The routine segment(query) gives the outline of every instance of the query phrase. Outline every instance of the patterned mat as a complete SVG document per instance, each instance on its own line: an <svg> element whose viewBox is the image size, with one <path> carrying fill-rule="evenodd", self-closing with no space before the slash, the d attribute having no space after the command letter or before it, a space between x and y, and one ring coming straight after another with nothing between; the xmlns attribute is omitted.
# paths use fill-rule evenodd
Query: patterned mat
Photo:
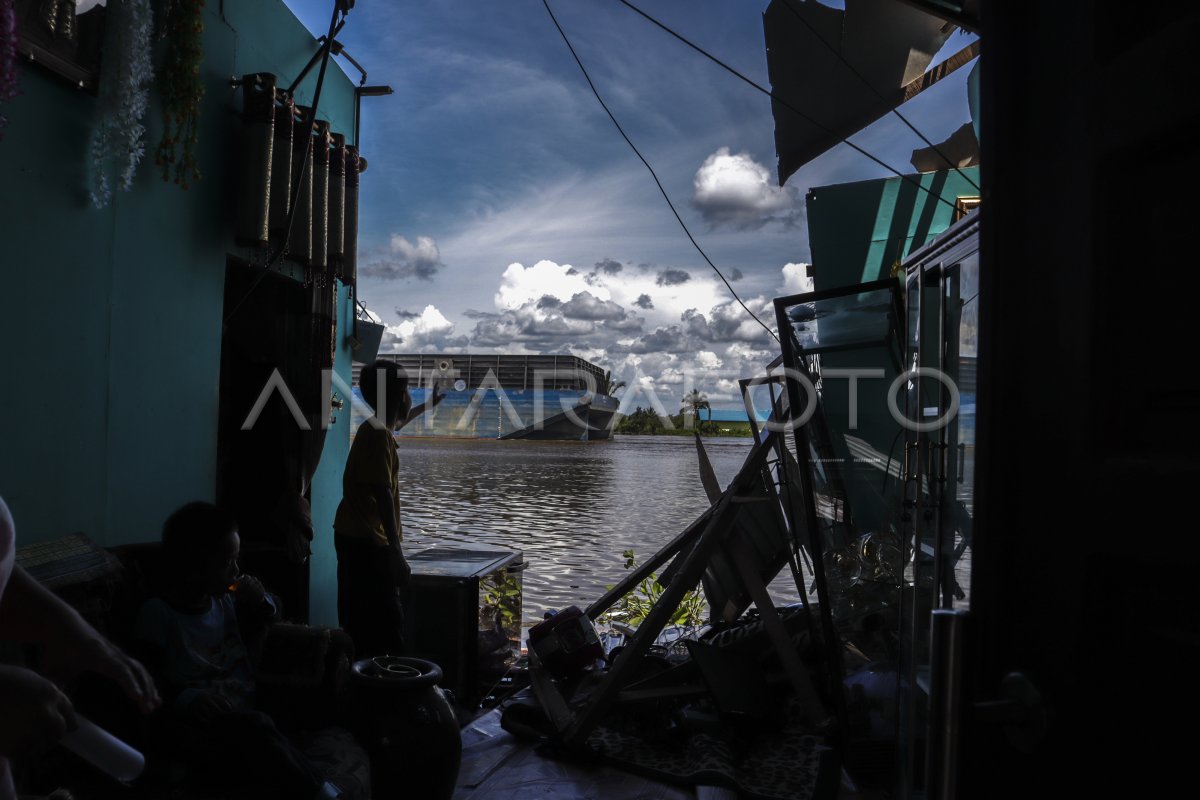
<svg viewBox="0 0 1200 800"><path fill-rule="evenodd" d="M646 736L612 719L597 727L587 743L595 753L612 763L660 780L696 785L719 785L738 791L742 796L759 800L831 800L837 793L839 770L834 751L789 709L786 721L779 730L752 732L721 726L720 730L673 736Z"/></svg>

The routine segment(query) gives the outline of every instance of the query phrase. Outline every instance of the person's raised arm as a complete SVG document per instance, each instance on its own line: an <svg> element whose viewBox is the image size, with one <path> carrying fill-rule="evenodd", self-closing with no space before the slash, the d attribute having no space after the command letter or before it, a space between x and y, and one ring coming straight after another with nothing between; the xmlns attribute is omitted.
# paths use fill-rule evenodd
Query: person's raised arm
<svg viewBox="0 0 1200 800"><path fill-rule="evenodd" d="M435 385L432 390L430 401L418 405L412 408L405 419L401 421L399 428L402 428L425 413L431 402L434 408L444 399L445 395L440 393Z"/></svg>
<svg viewBox="0 0 1200 800"><path fill-rule="evenodd" d="M158 707L159 699L153 680L141 663L126 654L92 627L78 612L32 578L20 566L15 566L0 606L0 637L43 645L46 653L48 672L66 678L88 671L102 675L116 682L131 699L146 713Z"/></svg>
<svg viewBox="0 0 1200 800"><path fill-rule="evenodd" d="M69 678L83 671L94 672L112 679L145 711L153 710L160 702L152 678L141 664L127 655L93 628L78 612L30 576L15 563L0 602L0 637L45 646L48 672L58 677ZM12 525L12 519L6 505L0 499L0 524Z"/></svg>

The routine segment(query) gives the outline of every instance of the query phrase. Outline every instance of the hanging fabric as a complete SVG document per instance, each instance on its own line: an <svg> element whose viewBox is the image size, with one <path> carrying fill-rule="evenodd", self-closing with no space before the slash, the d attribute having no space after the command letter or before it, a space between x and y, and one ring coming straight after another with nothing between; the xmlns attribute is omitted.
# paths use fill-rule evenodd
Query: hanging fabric
<svg viewBox="0 0 1200 800"><path fill-rule="evenodd" d="M280 91L277 91L274 106L273 146L271 176L272 189L269 201L269 227L271 236L280 240L284 237L293 187L292 178L293 140L295 109L293 100Z"/></svg>
<svg viewBox="0 0 1200 800"><path fill-rule="evenodd" d="M235 240L242 245L265 245L268 241L268 229L273 158L276 77L268 72L244 76L242 81L243 107L243 122L241 140L242 156L238 187L238 201L234 228Z"/></svg>
<svg viewBox="0 0 1200 800"><path fill-rule="evenodd" d="M361 159L355 146L346 146L344 241L343 274L352 286L356 286L357 278L357 250L359 179L360 173L365 166L365 159Z"/></svg>
<svg viewBox="0 0 1200 800"><path fill-rule="evenodd" d="M312 177L313 143L312 126L308 123L310 111L307 107L296 106L296 114L293 119L293 154L292 165L294 180L299 180L299 193L296 200L288 247L288 258L305 266L310 266L312 261L313 219L313 184Z"/></svg>
<svg viewBox="0 0 1200 800"><path fill-rule="evenodd" d="M313 234L311 264L319 282L325 280L328 261L328 211L329 189L330 149L331 141L328 122L317 121L314 127L312 195L312 228Z"/></svg>
<svg viewBox="0 0 1200 800"><path fill-rule="evenodd" d="M332 137L333 145L330 151L328 219L328 244L329 270L332 277L346 281L347 277L343 269L344 260L345 224L345 176L346 156L345 135L334 133Z"/></svg>

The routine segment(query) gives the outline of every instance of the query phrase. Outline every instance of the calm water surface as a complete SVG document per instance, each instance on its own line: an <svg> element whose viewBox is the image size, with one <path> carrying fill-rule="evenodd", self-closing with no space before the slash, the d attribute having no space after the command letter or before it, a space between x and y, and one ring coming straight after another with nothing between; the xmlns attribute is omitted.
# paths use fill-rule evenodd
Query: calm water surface
<svg viewBox="0 0 1200 800"><path fill-rule="evenodd" d="M521 550L530 566L524 571L524 616L527 625L540 620L545 609L588 605L626 573L622 551L632 548L641 559L651 555L709 508L699 477L694 440L688 437L625 436L606 442L583 443L399 438L405 551L412 552L434 546ZM704 443L722 488L733 478L751 449L753 439L709 438Z"/></svg>

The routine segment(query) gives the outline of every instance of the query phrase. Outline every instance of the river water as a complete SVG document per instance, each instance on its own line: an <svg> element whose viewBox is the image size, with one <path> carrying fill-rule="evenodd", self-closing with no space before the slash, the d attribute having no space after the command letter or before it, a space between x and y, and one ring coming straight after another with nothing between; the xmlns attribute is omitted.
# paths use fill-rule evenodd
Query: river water
<svg viewBox="0 0 1200 800"><path fill-rule="evenodd" d="M541 620L544 611L574 605L585 607L626 574L622 551L632 549L644 560L695 520L709 505L700 481L694 440L686 436L619 436L610 441L589 443L399 438L405 550L411 553L433 546L521 550L529 565L524 574L523 614L526 626ZM721 486L726 486L743 463L754 441L749 438L708 438L704 444ZM779 580L771 590L778 595Z"/></svg>

